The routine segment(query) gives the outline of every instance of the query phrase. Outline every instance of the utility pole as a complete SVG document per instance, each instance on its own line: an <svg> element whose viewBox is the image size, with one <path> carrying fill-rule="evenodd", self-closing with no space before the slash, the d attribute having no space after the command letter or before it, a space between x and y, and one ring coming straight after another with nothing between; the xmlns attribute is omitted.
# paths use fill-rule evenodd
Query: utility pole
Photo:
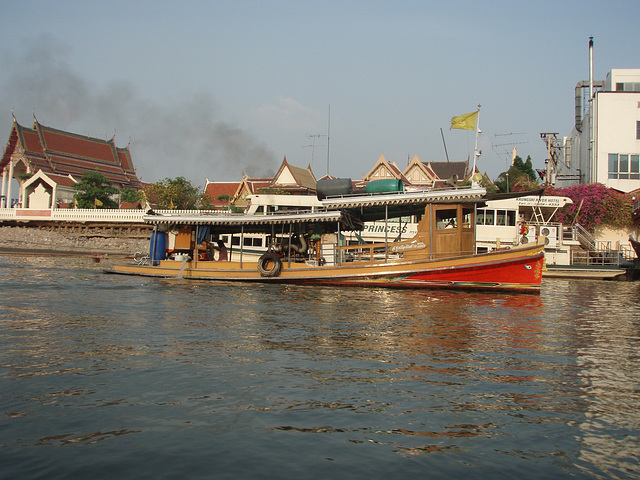
<svg viewBox="0 0 640 480"><path fill-rule="evenodd" d="M559 156L562 148L562 140L557 138L558 132L542 132L540 135L547 148L547 158L545 161L546 166L545 181L546 185L555 185L557 173Z"/></svg>

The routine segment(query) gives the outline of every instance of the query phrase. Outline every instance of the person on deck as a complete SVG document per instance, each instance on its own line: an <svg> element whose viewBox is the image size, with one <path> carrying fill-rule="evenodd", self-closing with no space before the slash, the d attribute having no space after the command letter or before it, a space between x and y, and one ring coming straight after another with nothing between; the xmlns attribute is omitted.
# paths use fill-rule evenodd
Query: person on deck
<svg viewBox="0 0 640 480"><path fill-rule="evenodd" d="M217 243L219 252L219 256L218 261L228 261L227 250L226 246L225 246L223 241L220 238Z"/></svg>

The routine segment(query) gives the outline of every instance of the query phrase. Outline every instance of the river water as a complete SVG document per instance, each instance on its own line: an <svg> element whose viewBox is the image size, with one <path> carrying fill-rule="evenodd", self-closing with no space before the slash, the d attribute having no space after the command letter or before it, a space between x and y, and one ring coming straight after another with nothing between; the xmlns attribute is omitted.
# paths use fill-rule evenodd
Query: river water
<svg viewBox="0 0 640 480"><path fill-rule="evenodd" d="M95 264L87 257L0 256L0 479L160 479L449 478L640 478L640 283L544 280L541 295L528 295L229 284L105 275L101 271L110 261Z"/></svg>

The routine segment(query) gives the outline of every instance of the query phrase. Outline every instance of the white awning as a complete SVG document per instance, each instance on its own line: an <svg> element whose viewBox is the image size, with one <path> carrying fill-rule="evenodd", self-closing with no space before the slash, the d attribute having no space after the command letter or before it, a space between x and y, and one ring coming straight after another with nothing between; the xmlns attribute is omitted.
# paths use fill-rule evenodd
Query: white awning
<svg viewBox="0 0 640 480"><path fill-rule="evenodd" d="M363 196L347 196L336 198L329 198L322 200L322 205L329 209L350 209L362 207L381 206L387 205L392 206L435 203L471 203L484 201L485 189L480 187L472 187L448 190L433 190L412 192L381 194L374 194Z"/></svg>
<svg viewBox="0 0 640 480"><path fill-rule="evenodd" d="M187 215L175 214L177 215L144 215L145 222L153 224L205 225L224 227L260 226L271 225L305 223L336 222L342 220L343 216L341 212L337 211L331 211L329 212L313 212L305 213L252 215L238 214L220 214L213 215L209 214Z"/></svg>

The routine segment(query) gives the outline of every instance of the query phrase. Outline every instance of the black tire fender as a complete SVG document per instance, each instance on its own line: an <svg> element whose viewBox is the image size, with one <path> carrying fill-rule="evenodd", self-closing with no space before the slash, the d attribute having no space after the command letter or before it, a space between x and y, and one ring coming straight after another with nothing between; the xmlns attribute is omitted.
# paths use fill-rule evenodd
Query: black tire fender
<svg viewBox="0 0 640 480"><path fill-rule="evenodd" d="M280 274L282 267L282 261L275 253L271 252L267 252L260 257L258 261L257 267L259 272L261 276L266 277L276 277Z"/></svg>

